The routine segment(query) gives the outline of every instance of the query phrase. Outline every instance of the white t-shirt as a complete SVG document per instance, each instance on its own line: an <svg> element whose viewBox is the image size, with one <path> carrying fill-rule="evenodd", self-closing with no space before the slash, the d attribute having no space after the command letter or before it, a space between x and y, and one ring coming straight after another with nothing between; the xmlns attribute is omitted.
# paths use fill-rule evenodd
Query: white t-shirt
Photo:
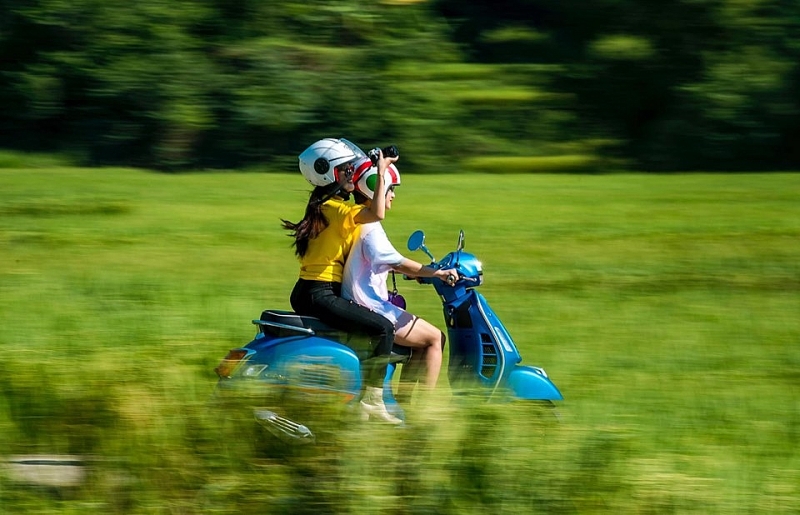
<svg viewBox="0 0 800 515"><path fill-rule="evenodd" d="M344 269L342 288L342 296L346 299L351 300L384 316L396 325L398 318L404 311L388 301L387 277L390 270L401 263L405 258L391 244L380 222L359 225L359 232L347 259Z"/></svg>

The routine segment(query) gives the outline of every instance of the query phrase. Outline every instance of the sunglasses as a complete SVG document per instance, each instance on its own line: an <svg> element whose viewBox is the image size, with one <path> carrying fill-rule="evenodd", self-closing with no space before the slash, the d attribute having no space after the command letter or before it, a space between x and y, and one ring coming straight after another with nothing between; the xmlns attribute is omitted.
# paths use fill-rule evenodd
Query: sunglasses
<svg viewBox="0 0 800 515"><path fill-rule="evenodd" d="M336 167L341 177L347 180L351 180L355 172L355 166L351 163L346 163Z"/></svg>
<svg viewBox="0 0 800 515"><path fill-rule="evenodd" d="M387 192L395 192L396 185L392 185L388 188Z"/></svg>

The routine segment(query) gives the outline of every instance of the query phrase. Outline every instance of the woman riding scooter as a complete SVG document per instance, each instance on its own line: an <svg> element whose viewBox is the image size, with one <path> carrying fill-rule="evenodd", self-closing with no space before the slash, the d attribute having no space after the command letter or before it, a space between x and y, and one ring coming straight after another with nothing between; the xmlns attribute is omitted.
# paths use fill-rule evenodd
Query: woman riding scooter
<svg viewBox="0 0 800 515"><path fill-rule="evenodd" d="M326 138L311 145L298 157L301 174L315 187L310 196L303 219L296 223L282 219L284 229L291 231L295 253L300 261L300 274L290 297L292 307L297 314L317 317L324 323L339 329L367 333L376 345L372 357L389 356L394 340L394 328L391 322L379 314L340 297L344 264L353 243L357 226L382 220L385 215L385 200L381 199L368 207L345 203L341 191L351 192L354 188L353 177L356 165L368 158L362 150L345 139ZM402 420L389 413L383 401L383 381L388 367L382 359L383 365L368 365L365 372L366 392L360 403L364 416L391 424L401 424ZM397 157L388 158L381 154L377 162L378 169L382 172L376 186L383 188L383 173L389 165L396 161Z"/></svg>

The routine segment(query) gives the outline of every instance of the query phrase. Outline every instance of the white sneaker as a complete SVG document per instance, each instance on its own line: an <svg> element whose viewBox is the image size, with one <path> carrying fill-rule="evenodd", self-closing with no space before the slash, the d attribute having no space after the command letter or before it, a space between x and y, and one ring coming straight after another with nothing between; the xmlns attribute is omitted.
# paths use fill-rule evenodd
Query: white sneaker
<svg viewBox="0 0 800 515"><path fill-rule="evenodd" d="M377 421L389 424L396 425L403 424L402 420L394 416L387 411L383 398L383 389L375 387L366 387L366 393L360 403L362 414L362 418L365 420L373 419Z"/></svg>

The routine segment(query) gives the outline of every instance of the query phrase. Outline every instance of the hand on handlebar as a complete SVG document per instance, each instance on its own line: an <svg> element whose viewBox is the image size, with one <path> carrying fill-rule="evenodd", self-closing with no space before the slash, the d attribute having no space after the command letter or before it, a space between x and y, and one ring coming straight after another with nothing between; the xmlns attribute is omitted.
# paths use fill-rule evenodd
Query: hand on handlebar
<svg viewBox="0 0 800 515"><path fill-rule="evenodd" d="M435 276L447 284L453 286L457 281L459 277L459 272L455 269L441 269L436 271Z"/></svg>

